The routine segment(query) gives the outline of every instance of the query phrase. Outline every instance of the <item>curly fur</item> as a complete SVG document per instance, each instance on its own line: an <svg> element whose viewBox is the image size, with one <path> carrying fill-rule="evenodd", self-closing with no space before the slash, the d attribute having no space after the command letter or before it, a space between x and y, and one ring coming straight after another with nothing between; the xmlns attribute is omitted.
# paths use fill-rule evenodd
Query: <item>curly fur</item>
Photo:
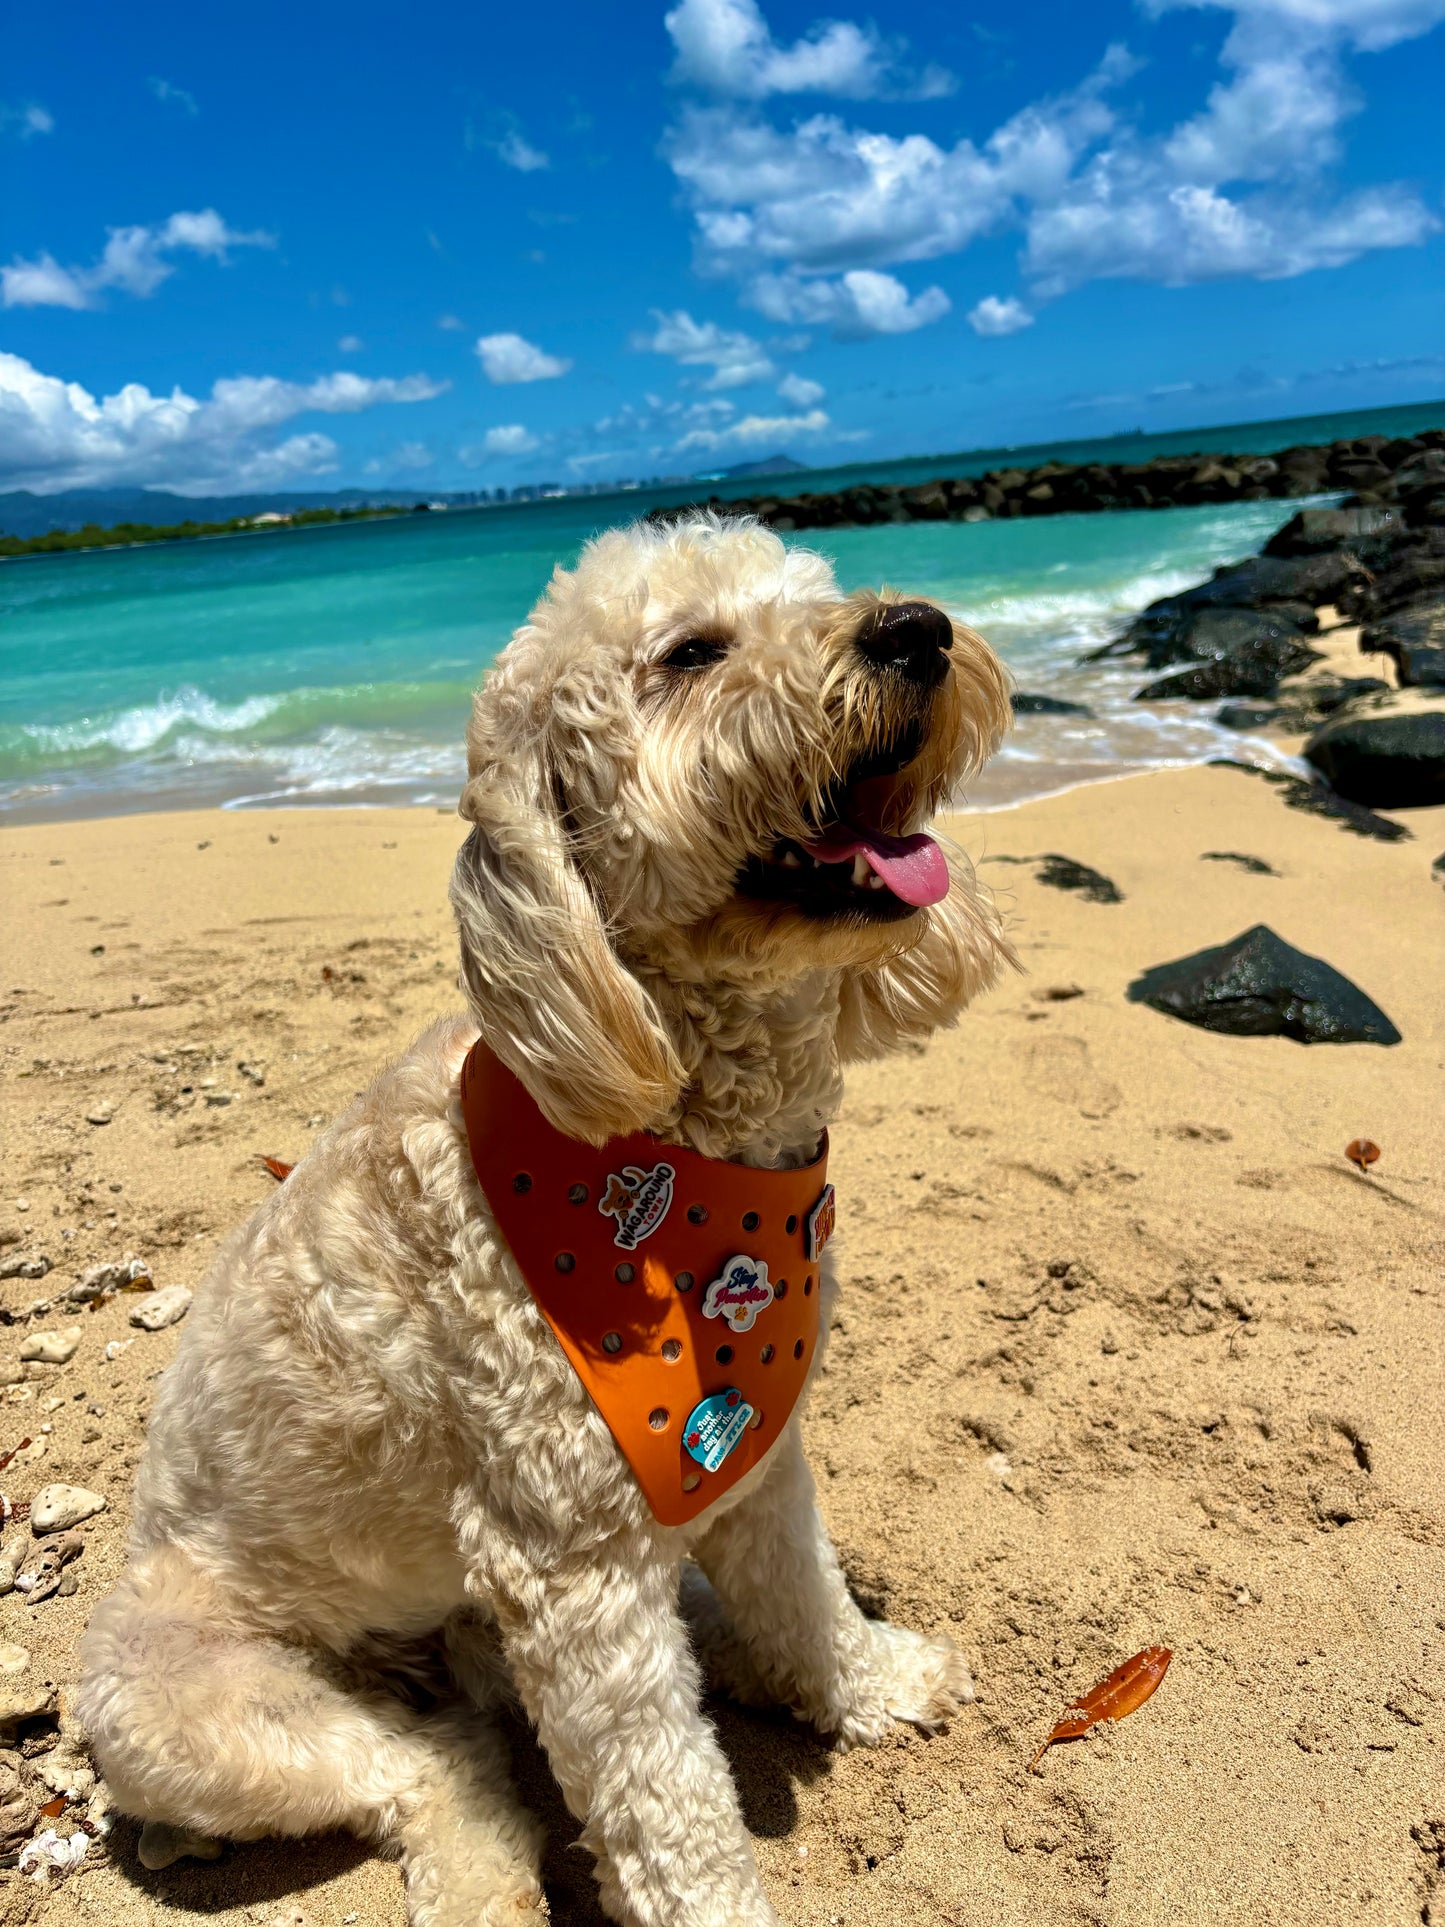
<svg viewBox="0 0 1445 1927"><path fill-rule="evenodd" d="M855 640L878 597L840 593L825 562L749 523L699 516L605 534L552 583L475 698L462 814L471 823L452 881L469 1014L434 1026L347 1111L217 1258L161 1385L137 1489L127 1569L87 1630L77 1708L118 1807L172 1827L235 1839L346 1827L400 1852L414 1927L475 1927L543 1913L536 1825L517 1803L490 1713L501 1693L519 1694L596 1861L604 1908L633 1927L758 1927L772 1921L724 1760L700 1708L697 1649L742 1698L785 1702L844 1744L877 1743L895 1718L931 1727L971 1694L965 1665L949 1643L865 1619L851 1600L815 1503L795 1420L767 1460L688 1529L660 1528L512 1263L471 1169L456 1090L460 1063L479 1030L563 1131L594 1142L643 1126L714 1156L769 1166L808 1160L841 1095L841 1067L949 1024L1010 955L990 901L956 852L946 901L891 924L815 920L737 894L739 866L808 827L838 773L923 715L922 746L891 792L892 829L915 829L995 744L1008 716L1004 673L980 639L956 627L947 677L926 701L860 655ZM717 663L682 675L663 658L689 636L719 644ZM425 1652L441 1697L396 1690Z"/></svg>

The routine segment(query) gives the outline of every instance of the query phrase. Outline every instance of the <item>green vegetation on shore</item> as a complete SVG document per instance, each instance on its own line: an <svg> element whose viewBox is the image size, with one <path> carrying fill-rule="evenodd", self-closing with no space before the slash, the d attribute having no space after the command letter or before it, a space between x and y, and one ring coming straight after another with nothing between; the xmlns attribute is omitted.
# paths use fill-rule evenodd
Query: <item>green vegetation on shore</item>
<svg viewBox="0 0 1445 1927"><path fill-rule="evenodd" d="M124 522L107 529L89 523L77 531L53 531L29 539L0 534L0 558L121 547L215 535L267 532L356 520L385 518L410 512L401 504L366 507L298 509L286 515L240 517L218 522L185 521L171 526Z"/></svg>

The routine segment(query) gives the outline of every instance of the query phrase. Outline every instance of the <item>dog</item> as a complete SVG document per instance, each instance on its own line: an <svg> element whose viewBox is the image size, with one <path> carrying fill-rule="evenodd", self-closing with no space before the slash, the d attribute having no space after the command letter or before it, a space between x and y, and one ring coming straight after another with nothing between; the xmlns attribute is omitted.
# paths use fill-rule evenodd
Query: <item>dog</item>
<svg viewBox="0 0 1445 1927"><path fill-rule="evenodd" d="M190 1844L348 1829L399 1854L413 1927L475 1927L545 1916L538 1829L513 1792L493 1713L518 1696L595 1861L603 1911L631 1927L761 1927L772 1921L727 1766L700 1704L701 1662L742 1700L787 1705L843 1747L882 1742L896 1720L932 1731L973 1694L965 1661L949 1641L866 1618L852 1599L817 1506L796 1412L762 1461L686 1526L663 1526L527 1287L469 1161L458 1076L478 1036L568 1139L591 1146L640 1130L714 1160L779 1171L808 1166L840 1102L844 1064L885 1054L949 1024L1012 956L995 907L960 853L943 854L920 828L995 747L1010 717L1006 673L980 638L925 600L839 589L827 561L751 522L697 512L599 535L548 587L475 696L461 813L470 823L451 882L468 1014L435 1024L346 1111L216 1258L159 1388L137 1486L126 1568L86 1631L75 1707L116 1808ZM428 1641L446 1662L442 1697L393 1691L396 1672ZM829 1251L820 1265L821 1355L835 1288Z"/></svg>

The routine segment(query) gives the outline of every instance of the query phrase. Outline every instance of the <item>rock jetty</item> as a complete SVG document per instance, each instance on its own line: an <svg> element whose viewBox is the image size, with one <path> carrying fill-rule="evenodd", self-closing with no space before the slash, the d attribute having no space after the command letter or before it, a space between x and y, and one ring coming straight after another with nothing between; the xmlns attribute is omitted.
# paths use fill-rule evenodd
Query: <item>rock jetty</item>
<svg viewBox="0 0 1445 1927"><path fill-rule="evenodd" d="M1162 456L1142 463L1069 465L1053 461L1030 469L1004 467L976 476L934 480L911 486L859 484L838 491L782 497L768 494L725 501L715 497L697 505L728 514L750 513L778 531L944 520L971 522L1066 513L1203 505L1346 492L1366 506L1392 505L1423 492L1445 497L1445 430L1431 430L1408 439L1371 435L1321 446L1292 446L1272 454Z"/></svg>

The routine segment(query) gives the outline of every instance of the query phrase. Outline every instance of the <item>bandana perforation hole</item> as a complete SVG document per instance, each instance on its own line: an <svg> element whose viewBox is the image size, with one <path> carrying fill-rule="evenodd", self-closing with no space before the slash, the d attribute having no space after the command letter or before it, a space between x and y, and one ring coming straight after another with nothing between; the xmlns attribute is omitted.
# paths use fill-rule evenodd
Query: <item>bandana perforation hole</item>
<svg viewBox="0 0 1445 1927"><path fill-rule="evenodd" d="M732 1361L734 1354L733 1348L729 1345L723 1344L717 1348L715 1355L716 1361L723 1366Z"/></svg>
<svg viewBox="0 0 1445 1927"><path fill-rule="evenodd" d="M689 1291L694 1287L695 1281L694 1273L683 1269L676 1274L675 1281L676 1288L680 1293Z"/></svg>
<svg viewBox="0 0 1445 1927"><path fill-rule="evenodd" d="M763 1415L761 1410L755 1409L751 1417L748 1422L748 1429L757 1429L763 1424Z"/></svg>
<svg viewBox="0 0 1445 1927"><path fill-rule="evenodd" d="M682 1349L681 1342L673 1337L664 1341L661 1347L661 1354L664 1360L670 1363L676 1362L681 1357Z"/></svg>
<svg viewBox="0 0 1445 1927"><path fill-rule="evenodd" d="M708 1214L707 1206L700 1204L693 1204L688 1207L686 1215L689 1222L694 1225L701 1225L707 1222Z"/></svg>
<svg viewBox="0 0 1445 1927"><path fill-rule="evenodd" d="M793 1350L793 1355L795 1360L799 1360L803 1357L804 1349L804 1342L801 1338L796 1341Z"/></svg>
<svg viewBox="0 0 1445 1927"><path fill-rule="evenodd" d="M805 1296L811 1295L813 1288L814 1280L811 1275L805 1279L804 1290Z"/></svg>
<svg viewBox="0 0 1445 1927"><path fill-rule="evenodd" d="M568 1202L574 1205L581 1205L587 1202L590 1196L588 1185L581 1183L575 1183L568 1188Z"/></svg>
<svg viewBox="0 0 1445 1927"><path fill-rule="evenodd" d="M576 1259L574 1253L563 1251L556 1254L554 1262L555 1269L560 1273L570 1273L575 1269Z"/></svg>
<svg viewBox="0 0 1445 1927"><path fill-rule="evenodd" d="M786 1297L789 1289L787 1278L779 1278L774 1288L774 1296L777 1301Z"/></svg>
<svg viewBox="0 0 1445 1927"><path fill-rule="evenodd" d="M743 1216L741 1221L743 1230L749 1232L755 1231L760 1223L760 1215L755 1211L748 1211Z"/></svg>
<svg viewBox="0 0 1445 1927"><path fill-rule="evenodd" d="M531 1174L524 1171L515 1174L512 1181L512 1185L514 1192L520 1195L526 1194L532 1189L533 1181Z"/></svg>
<svg viewBox="0 0 1445 1927"><path fill-rule="evenodd" d="M621 1351L623 1342L621 1334L616 1331L609 1331L603 1335L602 1346L605 1352L615 1355Z"/></svg>
<svg viewBox="0 0 1445 1927"><path fill-rule="evenodd" d="M670 1415L667 1408L659 1407L653 1409L649 1415L649 1426L655 1431L665 1430L669 1422Z"/></svg>
<svg viewBox="0 0 1445 1927"><path fill-rule="evenodd" d="M767 1343L760 1349L760 1362L765 1365L770 1364L775 1356L775 1346L771 1343Z"/></svg>
<svg viewBox="0 0 1445 1927"><path fill-rule="evenodd" d="M689 1472L684 1474L681 1482L683 1491L690 1493L696 1490L700 1483L700 1477L697 1473Z"/></svg>
<svg viewBox="0 0 1445 1927"><path fill-rule="evenodd" d="M635 1268L632 1264L624 1262L615 1267L614 1276L617 1282L624 1285L630 1284L635 1280L636 1274Z"/></svg>
<svg viewBox="0 0 1445 1927"><path fill-rule="evenodd" d="M786 1220L786 1233L790 1236L796 1233L798 1226L798 1218L796 1214L789 1214Z"/></svg>

